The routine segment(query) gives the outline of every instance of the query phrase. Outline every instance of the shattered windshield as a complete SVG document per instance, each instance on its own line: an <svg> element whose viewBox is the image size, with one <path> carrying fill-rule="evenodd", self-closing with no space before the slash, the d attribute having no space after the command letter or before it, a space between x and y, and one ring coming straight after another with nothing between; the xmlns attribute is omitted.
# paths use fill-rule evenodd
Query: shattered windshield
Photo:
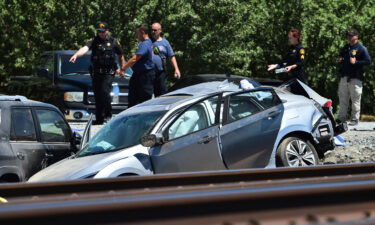
<svg viewBox="0 0 375 225"><path fill-rule="evenodd" d="M113 119L101 129L98 132L83 148L82 150L78 152L76 156L79 157L104 153L115 151L121 149L140 144L140 138L145 135L148 134L157 122L167 111L158 111L156 112L152 112L132 114L123 116L118 116Z"/></svg>
<svg viewBox="0 0 375 225"><path fill-rule="evenodd" d="M60 72L60 74L70 74L74 75L78 73L89 73L89 68L91 64L91 60L89 55L85 55L81 57L78 57L75 63L68 62L71 56L69 55L64 55L59 58Z"/></svg>

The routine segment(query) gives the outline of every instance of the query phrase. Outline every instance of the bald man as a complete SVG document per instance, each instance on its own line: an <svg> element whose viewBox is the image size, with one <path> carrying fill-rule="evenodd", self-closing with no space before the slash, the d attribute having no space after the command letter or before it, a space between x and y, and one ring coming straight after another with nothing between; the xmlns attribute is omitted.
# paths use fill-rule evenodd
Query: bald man
<svg viewBox="0 0 375 225"><path fill-rule="evenodd" d="M174 52L170 44L166 39L161 36L162 32L162 28L160 23L153 23L151 27L152 31L153 51L154 49L153 61L155 64L155 71L156 73L154 85L154 93L155 97L159 96L167 92L166 81L167 76L166 63L167 59L170 59L175 71L174 72L174 77L178 79L182 76L181 75L179 69Z"/></svg>

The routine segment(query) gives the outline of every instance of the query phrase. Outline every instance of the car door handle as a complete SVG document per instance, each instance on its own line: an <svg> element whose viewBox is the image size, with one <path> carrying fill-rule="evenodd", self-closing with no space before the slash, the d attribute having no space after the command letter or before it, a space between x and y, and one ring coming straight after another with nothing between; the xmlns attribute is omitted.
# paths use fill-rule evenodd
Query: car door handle
<svg viewBox="0 0 375 225"><path fill-rule="evenodd" d="M199 144L206 144L210 142L212 140L216 138L216 136L206 136L202 138L198 143Z"/></svg>
<svg viewBox="0 0 375 225"><path fill-rule="evenodd" d="M25 155L23 153L19 152L17 152L17 158L21 159L19 160L24 160L25 159Z"/></svg>
<svg viewBox="0 0 375 225"><path fill-rule="evenodd" d="M273 111L268 114L267 119L268 120L270 120L277 116L281 113L281 110L276 110L278 111Z"/></svg>

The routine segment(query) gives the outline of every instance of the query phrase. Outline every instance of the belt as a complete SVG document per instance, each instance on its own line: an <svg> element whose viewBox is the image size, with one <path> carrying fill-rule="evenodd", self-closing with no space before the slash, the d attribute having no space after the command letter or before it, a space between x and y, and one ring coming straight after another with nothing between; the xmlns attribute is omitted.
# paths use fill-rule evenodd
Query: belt
<svg viewBox="0 0 375 225"><path fill-rule="evenodd" d="M94 68L94 70L92 70L96 73L101 73L114 74L115 72L115 70L114 69L102 68Z"/></svg>

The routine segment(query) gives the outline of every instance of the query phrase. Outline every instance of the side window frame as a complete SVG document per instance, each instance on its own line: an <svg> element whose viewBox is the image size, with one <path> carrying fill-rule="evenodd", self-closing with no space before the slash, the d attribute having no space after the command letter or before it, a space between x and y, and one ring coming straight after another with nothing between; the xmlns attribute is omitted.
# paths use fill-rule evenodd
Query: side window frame
<svg viewBox="0 0 375 225"><path fill-rule="evenodd" d="M40 138L39 138L37 122L33 114L32 109L31 107L21 107L17 106L15 107L11 107L10 112L11 112L10 133L10 141L14 141L19 142L17 141L36 142L40 142ZM15 121L14 117L15 115L14 110L20 110L29 111L31 118L30 122L31 120L34 129L35 135L35 139L33 140L26 140L22 139L16 134L14 121Z"/></svg>
<svg viewBox="0 0 375 225"><path fill-rule="evenodd" d="M32 111L33 111L34 116L36 123L37 121L37 125L36 127L40 135L40 141L44 143L67 143L71 142L72 135L72 131L71 128L67 122L64 118L62 114L56 110L52 108L44 107L33 107ZM68 134L67 135L66 140L63 142L58 142L54 141L52 142L44 140L43 134L41 126L41 122L38 117L37 112L37 110L42 110L55 112L60 118L64 123L67 129Z"/></svg>
<svg viewBox="0 0 375 225"><path fill-rule="evenodd" d="M181 110L178 113L178 115L174 114L171 118L171 121L166 123L167 125L162 129L162 133L163 135L166 139L166 141L169 141L177 139L196 132L209 128L218 124L219 124L220 120L220 112L222 101L222 93L218 94L216 93L198 101L191 104L185 107ZM212 124L207 124L209 125L205 128L177 137L170 139L169 134L169 130L171 127L183 114L196 105L202 103L208 99L213 98L218 96L215 114L214 123ZM210 121L208 110L204 104L204 109L207 117L207 121Z"/></svg>
<svg viewBox="0 0 375 225"><path fill-rule="evenodd" d="M44 57L48 59L44 62L43 66L41 62L39 62L39 68L44 69L48 69L48 74L51 79L52 79L54 73L54 69L55 65L53 64L55 63L54 60L54 54L46 54L42 55L40 60ZM48 62L49 61L48 65L46 62Z"/></svg>
<svg viewBox="0 0 375 225"><path fill-rule="evenodd" d="M262 91L269 92L272 94L273 98L273 105L269 107L265 107L260 103L258 99L256 99L256 104L255 104L259 109L259 111L253 114L249 115L250 116L256 115L257 114L268 109L278 105L282 103L282 102L279 97L276 93L274 89L270 88L257 88L255 89L232 93L226 96L224 101L223 120L223 125L229 124L245 118L249 116L247 116L236 120L230 121L228 117L229 113L229 109L231 97L252 92L257 92Z"/></svg>

